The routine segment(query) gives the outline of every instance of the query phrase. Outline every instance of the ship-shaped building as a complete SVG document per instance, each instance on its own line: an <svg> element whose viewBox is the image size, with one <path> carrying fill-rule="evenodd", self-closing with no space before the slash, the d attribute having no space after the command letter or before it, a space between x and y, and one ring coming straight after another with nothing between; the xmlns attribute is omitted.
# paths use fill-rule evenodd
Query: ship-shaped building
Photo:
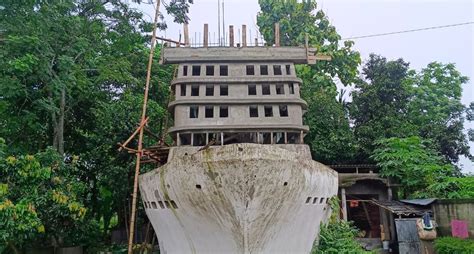
<svg viewBox="0 0 474 254"><path fill-rule="evenodd" d="M174 125L169 131L175 141L174 146L170 148L167 163L156 169L140 176L140 189L146 212L158 236L161 253L309 253L319 233L319 227L330 215L329 199L337 194L337 172L313 160L308 146L303 143L303 138L309 127L303 125L302 117L307 105L300 97L301 80L296 75L295 64L310 64L315 62L315 51L307 47L278 47L248 46L204 47L166 47L162 49L161 64L176 64L178 69L171 86L174 97L168 108L174 115Z"/></svg>

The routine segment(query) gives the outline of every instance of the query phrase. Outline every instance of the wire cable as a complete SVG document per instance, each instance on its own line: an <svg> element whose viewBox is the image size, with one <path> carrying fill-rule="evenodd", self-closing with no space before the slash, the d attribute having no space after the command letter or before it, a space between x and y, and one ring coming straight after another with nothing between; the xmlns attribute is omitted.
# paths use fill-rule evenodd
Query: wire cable
<svg viewBox="0 0 474 254"><path fill-rule="evenodd" d="M468 22L453 24L445 25L429 27L407 30L392 32L376 34L360 36L356 36L352 37L344 38L341 40L350 40L366 38L377 37L390 35L406 33L422 31L439 29L459 26L470 25L474 24L474 21L470 21L472 22Z"/></svg>

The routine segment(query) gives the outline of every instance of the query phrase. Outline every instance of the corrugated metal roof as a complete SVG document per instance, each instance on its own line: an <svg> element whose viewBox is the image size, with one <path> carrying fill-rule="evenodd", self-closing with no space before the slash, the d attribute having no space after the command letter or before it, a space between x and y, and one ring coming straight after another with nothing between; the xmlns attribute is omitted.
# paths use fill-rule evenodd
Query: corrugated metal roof
<svg viewBox="0 0 474 254"><path fill-rule="evenodd" d="M408 204L403 203L399 201L387 201L375 200L371 200L370 202L391 212L397 215L402 216L421 216L426 212L430 211L430 209L416 207Z"/></svg>

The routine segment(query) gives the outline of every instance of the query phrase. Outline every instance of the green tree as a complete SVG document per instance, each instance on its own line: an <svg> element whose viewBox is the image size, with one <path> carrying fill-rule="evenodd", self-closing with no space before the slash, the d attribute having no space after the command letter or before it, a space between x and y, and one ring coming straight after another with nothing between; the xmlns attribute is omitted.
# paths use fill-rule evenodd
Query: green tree
<svg viewBox="0 0 474 254"><path fill-rule="evenodd" d="M401 59L390 61L383 57L373 54L372 53L362 69L365 80L361 80L356 84L355 89L352 93L353 100L350 106L350 115L354 122L354 132L360 148L358 157L360 161L367 162L368 157L374 149L374 142L379 139L383 138L398 137L404 137L417 134L416 129L410 122L408 117L408 104L411 98L411 88L405 81L409 68L409 64Z"/></svg>
<svg viewBox="0 0 474 254"><path fill-rule="evenodd" d="M297 46L304 45L306 34L308 38L308 44L322 54L331 56L332 61L319 61L313 65L303 65L297 66L297 74L304 81L300 91L302 98L306 100L309 106L304 119L305 124L310 125L310 132L306 137L306 142L310 145L312 153L315 159L328 163L344 163L353 157L354 146L353 135L349 127L349 121L346 112L345 104L337 100L337 90L336 83L340 82L345 86L351 84L357 80L357 68L360 63L360 54L352 49L353 41L345 41L341 47L340 41L341 37L330 23L324 12L316 9L316 1L312 0L299 1L293 0L276 1L268 0L259 0L261 10L257 17L257 24L267 43L271 44L274 40L274 24L278 22L280 26L281 46Z"/></svg>
<svg viewBox="0 0 474 254"><path fill-rule="evenodd" d="M380 172L382 176L391 178L400 183L399 193L402 198L413 197L433 197L434 193L428 191L431 186L444 180L448 177L453 175L454 170L452 165L445 162L435 151L430 148L431 146L428 141L424 140L417 136L413 136L406 138L397 138L395 137L379 140L375 143L377 147L374 151L372 157L377 163L381 170Z"/></svg>
<svg viewBox="0 0 474 254"><path fill-rule="evenodd" d="M436 62L429 64L418 73L414 71L410 71L407 79L413 90L413 98L408 105L409 107L409 118L412 123L418 127L418 135L425 139L430 139L434 141L433 148L440 152L448 162L455 163L459 161L459 155L470 156L468 140L464 132L464 120L465 106L461 103L462 89L462 85L468 81L468 77L464 76L456 69L454 64L443 64Z"/></svg>
<svg viewBox="0 0 474 254"><path fill-rule="evenodd" d="M130 184L132 177L130 164L134 157L124 153L118 154L116 144L125 140L135 130L141 109L149 50L151 25L143 19L143 14L119 0L95 1L68 0L64 1L20 1L6 0L1 3L0 14L0 25L2 32L0 52L0 136L5 137L10 154L35 154L51 145L66 158L78 155L77 169L74 174L88 189L83 198L90 217L104 222L105 232L109 228L110 217L118 213L120 222L127 219L123 211L128 205ZM170 91L169 84L173 76L174 66L158 66L159 51L157 49L152 74L150 97L150 121L147 127L158 135L165 126L167 113L166 109ZM188 21L187 12L192 0L184 1L172 0L165 4L166 10L180 22ZM147 140L148 145L154 140Z"/></svg>
<svg viewBox="0 0 474 254"><path fill-rule="evenodd" d="M84 186L76 181L74 176L75 158L71 158L70 163L64 163L59 155L55 152L50 150L34 155L7 156L6 146L2 146L4 140L0 139L0 148L4 155L0 159L0 187L1 191L0 202L0 228L2 245L6 245L16 252L27 243L36 242L46 246L58 246L72 242L77 243L82 240L73 237L81 228L90 225L83 222L87 209L83 206L82 199L85 192Z"/></svg>
<svg viewBox="0 0 474 254"><path fill-rule="evenodd" d="M381 138L419 136L424 139L432 140L430 145L445 158L447 162L457 163L461 154L470 158L467 136L463 133L465 106L461 103L462 85L467 81L467 77L461 75L452 64L431 63L418 73L414 70L409 70L409 64L401 59L390 61L383 57L372 54L363 69L364 79L357 83L350 109L350 114L354 122L354 132L361 149L359 155L362 160L372 153L375 141Z"/></svg>

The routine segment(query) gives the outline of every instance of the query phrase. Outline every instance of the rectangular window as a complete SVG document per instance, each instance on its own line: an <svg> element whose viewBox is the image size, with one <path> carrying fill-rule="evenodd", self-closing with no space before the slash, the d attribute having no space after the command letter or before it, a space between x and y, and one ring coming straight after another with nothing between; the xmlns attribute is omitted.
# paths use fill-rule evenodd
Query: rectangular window
<svg viewBox="0 0 474 254"><path fill-rule="evenodd" d="M262 85L262 95L270 95L270 85L266 84Z"/></svg>
<svg viewBox="0 0 474 254"><path fill-rule="evenodd" d="M199 107L197 106L190 106L190 118L198 118L199 112Z"/></svg>
<svg viewBox="0 0 474 254"><path fill-rule="evenodd" d="M246 74L249 75L253 75L255 74L254 67L253 65L247 65L246 68Z"/></svg>
<svg viewBox="0 0 474 254"><path fill-rule="evenodd" d="M273 132L273 143L276 144L285 144L285 142L284 133L282 132Z"/></svg>
<svg viewBox="0 0 474 254"><path fill-rule="evenodd" d="M228 96L228 86L226 85L220 85L220 95L223 96Z"/></svg>
<svg viewBox="0 0 474 254"><path fill-rule="evenodd" d="M295 92L294 88L294 84L289 84L289 92L290 94L294 94Z"/></svg>
<svg viewBox="0 0 474 254"><path fill-rule="evenodd" d="M273 65L273 69L274 75L282 75L282 72L281 65Z"/></svg>
<svg viewBox="0 0 474 254"><path fill-rule="evenodd" d="M206 76L214 76L214 66L211 65L207 65L206 68Z"/></svg>
<svg viewBox="0 0 474 254"><path fill-rule="evenodd" d="M192 76L200 76L201 68L201 66L195 65L193 65L192 68Z"/></svg>
<svg viewBox="0 0 474 254"><path fill-rule="evenodd" d="M228 109L228 107L226 106L220 106L219 110L219 114L221 118L227 118L229 114Z"/></svg>
<svg viewBox="0 0 474 254"><path fill-rule="evenodd" d="M290 65L286 65L286 75L291 75L291 69Z"/></svg>
<svg viewBox="0 0 474 254"><path fill-rule="evenodd" d="M258 117L258 107L256 106L249 106L249 113L250 117Z"/></svg>
<svg viewBox="0 0 474 254"><path fill-rule="evenodd" d="M193 146L202 146L206 145L206 134L204 133L194 133L193 136Z"/></svg>
<svg viewBox="0 0 474 254"><path fill-rule="evenodd" d="M185 133L181 133L179 134L180 140L180 145L191 145L191 135L190 133L184 134Z"/></svg>
<svg viewBox="0 0 474 254"><path fill-rule="evenodd" d="M186 84L181 84L180 87L180 95L182 96L186 96Z"/></svg>
<svg viewBox="0 0 474 254"><path fill-rule="evenodd" d="M268 75L268 66L266 65L261 65L260 68L260 75Z"/></svg>
<svg viewBox="0 0 474 254"><path fill-rule="evenodd" d="M288 117L288 107L285 105L280 105L279 107L280 117Z"/></svg>
<svg viewBox="0 0 474 254"><path fill-rule="evenodd" d="M273 107L271 106L264 106L264 109L265 117L273 117Z"/></svg>
<svg viewBox="0 0 474 254"><path fill-rule="evenodd" d="M220 76L228 76L228 66L226 65L221 65L220 68Z"/></svg>
<svg viewBox="0 0 474 254"><path fill-rule="evenodd" d="M299 133L294 133L291 132L287 133L287 140L289 144L298 144L300 141Z"/></svg>
<svg viewBox="0 0 474 254"><path fill-rule="evenodd" d="M221 133L208 133L208 141L209 143L214 141L214 145L220 145L221 143Z"/></svg>
<svg viewBox="0 0 474 254"><path fill-rule="evenodd" d="M267 132L269 133L260 133L261 137L260 138L260 142L263 144L271 144L271 133Z"/></svg>
<svg viewBox="0 0 474 254"><path fill-rule="evenodd" d="M199 96L199 85L192 85L191 88L191 96Z"/></svg>
<svg viewBox="0 0 474 254"><path fill-rule="evenodd" d="M214 85L206 85L206 96L214 96Z"/></svg>
<svg viewBox="0 0 474 254"><path fill-rule="evenodd" d="M256 85L248 85L248 95L256 95L257 93L256 89Z"/></svg>
<svg viewBox="0 0 474 254"><path fill-rule="evenodd" d="M187 76L188 74L188 66L183 66L183 76Z"/></svg>
<svg viewBox="0 0 474 254"><path fill-rule="evenodd" d="M213 118L214 116L214 107L212 106L206 106L205 109L205 118Z"/></svg>
<svg viewBox="0 0 474 254"><path fill-rule="evenodd" d="M282 84L277 84L276 87L276 94L282 94L286 93L284 91L284 85Z"/></svg>

